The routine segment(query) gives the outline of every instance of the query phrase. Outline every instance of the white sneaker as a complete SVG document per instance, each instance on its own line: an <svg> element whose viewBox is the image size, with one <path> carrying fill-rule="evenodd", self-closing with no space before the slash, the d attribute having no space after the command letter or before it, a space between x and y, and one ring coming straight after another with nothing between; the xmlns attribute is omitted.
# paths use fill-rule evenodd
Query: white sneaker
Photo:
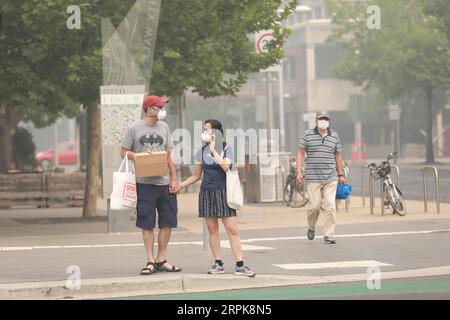
<svg viewBox="0 0 450 320"><path fill-rule="evenodd" d="M257 274L256 273L246 266L242 266L244 267L236 267L235 272L236 275L241 275L249 277L253 277Z"/></svg>
<svg viewBox="0 0 450 320"><path fill-rule="evenodd" d="M223 264L221 267L218 263L216 263L209 269L208 274L223 274L224 272L224 268Z"/></svg>

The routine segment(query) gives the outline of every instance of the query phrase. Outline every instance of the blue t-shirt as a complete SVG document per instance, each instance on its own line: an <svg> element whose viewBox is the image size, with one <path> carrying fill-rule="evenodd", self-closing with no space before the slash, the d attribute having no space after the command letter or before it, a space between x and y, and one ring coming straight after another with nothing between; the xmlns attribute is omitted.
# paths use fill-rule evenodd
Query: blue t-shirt
<svg viewBox="0 0 450 320"><path fill-rule="evenodd" d="M220 166L212 156L209 146L205 146L196 153L194 158L197 164L202 164L203 173L201 187L203 189L226 189L226 174L224 170ZM224 150L224 157L233 161L233 150L231 146L227 145Z"/></svg>

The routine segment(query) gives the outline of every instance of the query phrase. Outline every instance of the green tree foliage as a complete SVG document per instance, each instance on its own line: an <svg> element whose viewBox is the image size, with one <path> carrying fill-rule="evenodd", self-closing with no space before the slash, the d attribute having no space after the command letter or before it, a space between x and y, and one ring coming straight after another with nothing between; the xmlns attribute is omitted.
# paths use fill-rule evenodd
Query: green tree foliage
<svg viewBox="0 0 450 320"><path fill-rule="evenodd" d="M53 67L60 57L47 46L45 39L45 29L37 33L26 26L26 20L24 8L25 4L38 3L34 1L29 1L23 4L16 1L9 1L3 0L0 4L0 12L2 16L2 23L0 33L0 147L0 172L6 172L12 160L11 140L14 129L20 121L31 121L38 127L49 125L62 115L73 116L76 111L76 106L67 96L54 78L62 74L56 75Z"/></svg>
<svg viewBox="0 0 450 320"><path fill-rule="evenodd" d="M117 27L135 2L134 0L22 0L2 0L5 24L9 27L2 31L0 56L3 52L5 37L8 44L8 54L0 57L0 88L2 93L0 104L4 109L12 108L29 109L36 106L20 96L25 92L27 97L34 97L43 107L42 115L48 117L56 115L52 110L63 111L69 99L85 106L88 112L88 167L85 200L83 215L95 215L100 142L99 135L99 87L102 83L102 55L101 18L110 18ZM153 69L142 72L152 74L151 92L162 95L179 96L189 87L204 97L235 94L246 80L249 74L279 62L283 55L281 46L289 33L287 29L281 28L280 23L296 7L296 1L291 0L282 13L276 12L283 0L162 0ZM260 56L255 53L251 34L268 29L274 30L274 40L268 46L269 52ZM68 15L66 11L69 5L78 5L81 10L81 29L69 30L66 25ZM15 80L8 82L4 77Z"/></svg>
<svg viewBox="0 0 450 320"><path fill-rule="evenodd" d="M289 30L281 27L279 23L282 19L286 18L295 7L295 1L291 1L284 13L276 13L281 1L235 0L199 0L193 1L171 0L162 2L152 79L152 85L151 90L159 94L166 94L170 96L179 96L190 87L202 97L211 97L223 95L234 95L247 80L248 75L277 63L283 56L281 45L289 34ZM259 31L273 29L275 41L269 44L270 51L263 55L258 55L255 50L252 35Z"/></svg>
<svg viewBox="0 0 450 320"><path fill-rule="evenodd" d="M394 1L384 0L376 0L360 2L351 2L331 0L326 0L327 6L332 15L335 28L329 40L339 43L344 49L343 60L336 66L335 71L338 77L349 80L366 88L375 87L392 102L397 102L401 99L415 94L420 89L426 98L426 114L424 126L427 132L426 155L426 162L434 162L432 142L433 116L433 94L438 90L447 90L450 86L450 43L445 31L443 18L429 14L431 2L426 0L398 0ZM367 9L369 4L379 5L381 12L381 29L370 30L367 26Z"/></svg>
<svg viewBox="0 0 450 320"><path fill-rule="evenodd" d="M24 170L26 165L27 167L34 168L36 164L35 155L36 148L34 143L32 134L25 128L17 127L12 137L13 160L17 169Z"/></svg>

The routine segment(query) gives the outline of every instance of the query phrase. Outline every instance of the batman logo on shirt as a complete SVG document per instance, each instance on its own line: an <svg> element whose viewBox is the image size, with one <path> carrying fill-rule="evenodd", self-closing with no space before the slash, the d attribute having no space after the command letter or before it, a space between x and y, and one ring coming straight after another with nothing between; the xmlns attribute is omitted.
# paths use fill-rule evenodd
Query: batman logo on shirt
<svg viewBox="0 0 450 320"><path fill-rule="evenodd" d="M144 146L149 147L156 146L154 145L162 146L164 142L163 138L159 135L157 134L153 134L147 133L139 139L139 142Z"/></svg>

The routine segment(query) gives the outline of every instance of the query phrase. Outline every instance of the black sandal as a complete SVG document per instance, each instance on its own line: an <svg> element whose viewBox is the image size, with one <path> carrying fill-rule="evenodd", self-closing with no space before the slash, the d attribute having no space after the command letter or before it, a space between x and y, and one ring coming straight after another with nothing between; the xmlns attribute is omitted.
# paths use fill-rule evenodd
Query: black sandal
<svg viewBox="0 0 450 320"><path fill-rule="evenodd" d="M149 275L158 272L158 269L156 263L152 262L148 262L145 268L142 269L140 274L143 275ZM149 267L150 266L152 267Z"/></svg>
<svg viewBox="0 0 450 320"><path fill-rule="evenodd" d="M163 272L161 271L170 272L178 272L182 271L182 268L177 268L176 266L172 265L172 268L165 267L164 264L167 263L167 260L165 260L161 262L156 262L156 267L158 271Z"/></svg>

